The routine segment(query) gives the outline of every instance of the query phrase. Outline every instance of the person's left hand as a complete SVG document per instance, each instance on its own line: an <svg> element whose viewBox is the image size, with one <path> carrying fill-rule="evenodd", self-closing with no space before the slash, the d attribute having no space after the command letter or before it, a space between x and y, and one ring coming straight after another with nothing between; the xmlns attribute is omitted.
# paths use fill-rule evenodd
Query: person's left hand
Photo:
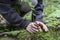
<svg viewBox="0 0 60 40"><path fill-rule="evenodd" d="M47 27L43 22L35 21L36 25L38 28L39 29L41 30L39 31L44 30L46 32L48 32L48 28Z"/></svg>

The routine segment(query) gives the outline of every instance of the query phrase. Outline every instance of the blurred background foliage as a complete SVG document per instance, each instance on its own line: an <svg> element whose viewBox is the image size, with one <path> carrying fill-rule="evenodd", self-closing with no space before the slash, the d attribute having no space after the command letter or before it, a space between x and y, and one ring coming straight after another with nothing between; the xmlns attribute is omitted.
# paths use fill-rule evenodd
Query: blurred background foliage
<svg viewBox="0 0 60 40"><path fill-rule="evenodd" d="M43 19L49 29L49 32L48 33L42 32L40 32L33 34L28 33L25 29L21 29L18 27L12 26L5 24L0 24L0 32L3 32L7 34L8 35L6 35L0 39L3 40L7 40L12 39L12 37L17 40L60 40L60 29L57 30L57 27L60 27L60 0L43 0L44 6L45 6L44 9L43 16L44 18ZM26 20L31 20L31 17L32 11L29 12L30 14L27 13L23 18L28 19ZM21 0L25 2L26 2L32 7L33 7L31 2L30 2L27 0ZM2 18L1 14L0 17L1 18ZM18 10L20 9L18 8L17 8ZM9 36L9 37L8 38L8 36Z"/></svg>

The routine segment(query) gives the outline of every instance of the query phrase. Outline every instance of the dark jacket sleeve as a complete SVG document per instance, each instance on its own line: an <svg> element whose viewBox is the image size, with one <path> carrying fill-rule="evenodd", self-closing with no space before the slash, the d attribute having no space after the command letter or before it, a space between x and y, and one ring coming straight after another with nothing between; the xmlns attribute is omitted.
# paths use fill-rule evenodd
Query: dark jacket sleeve
<svg viewBox="0 0 60 40"><path fill-rule="evenodd" d="M44 5L43 4L43 0L38 0L38 4L35 6L35 10L32 12L34 12L33 17L33 21L39 21L43 22L42 17L43 19L43 14L42 16Z"/></svg>
<svg viewBox="0 0 60 40"><path fill-rule="evenodd" d="M30 22L20 17L18 13L13 9L15 8L10 8L12 7L8 4L2 4L4 3L0 4L0 12L3 16L10 24L22 27L26 27Z"/></svg>

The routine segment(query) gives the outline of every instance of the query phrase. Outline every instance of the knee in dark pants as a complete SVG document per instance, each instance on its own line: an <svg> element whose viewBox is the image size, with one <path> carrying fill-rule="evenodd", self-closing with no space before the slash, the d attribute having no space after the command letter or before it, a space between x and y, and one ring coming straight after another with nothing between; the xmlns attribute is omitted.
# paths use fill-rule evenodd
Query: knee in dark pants
<svg viewBox="0 0 60 40"><path fill-rule="evenodd" d="M23 17L24 15L30 11L31 11L31 7L26 3L25 2L21 2L20 5L16 5L14 6L16 10L20 15L21 16Z"/></svg>
<svg viewBox="0 0 60 40"><path fill-rule="evenodd" d="M29 4L25 2L21 2L20 4L21 8L22 11L26 13L30 11L31 9L31 8Z"/></svg>
<svg viewBox="0 0 60 40"><path fill-rule="evenodd" d="M21 8L19 9L21 9L20 13L21 11L21 16L23 16L30 11L31 11L31 7L25 2L21 2L20 4Z"/></svg>

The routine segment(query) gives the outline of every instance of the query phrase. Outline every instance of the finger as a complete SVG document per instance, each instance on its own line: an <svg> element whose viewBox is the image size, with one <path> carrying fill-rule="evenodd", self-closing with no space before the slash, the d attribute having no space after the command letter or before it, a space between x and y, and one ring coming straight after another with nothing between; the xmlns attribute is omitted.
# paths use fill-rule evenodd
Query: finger
<svg viewBox="0 0 60 40"><path fill-rule="evenodd" d="M39 24L41 22L35 21L36 24Z"/></svg>
<svg viewBox="0 0 60 40"><path fill-rule="evenodd" d="M43 31L40 27L39 31L42 32Z"/></svg>
<svg viewBox="0 0 60 40"><path fill-rule="evenodd" d="M46 32L48 32L48 28L47 27L44 23L36 21L36 23L40 25L42 29Z"/></svg>
<svg viewBox="0 0 60 40"><path fill-rule="evenodd" d="M30 30L27 32L32 33L34 33Z"/></svg>
<svg viewBox="0 0 60 40"><path fill-rule="evenodd" d="M41 33L42 31L42 30L40 26L36 24L34 25L37 27L36 30L38 29Z"/></svg>
<svg viewBox="0 0 60 40"><path fill-rule="evenodd" d="M35 23L31 25L32 27L37 29L37 25L36 27Z"/></svg>
<svg viewBox="0 0 60 40"><path fill-rule="evenodd" d="M48 32L48 29L46 25L43 25L43 30L44 28L45 32Z"/></svg>
<svg viewBox="0 0 60 40"><path fill-rule="evenodd" d="M27 29L28 32L31 33L35 33L36 31L31 28L33 27L29 26Z"/></svg>
<svg viewBox="0 0 60 40"><path fill-rule="evenodd" d="M31 29L35 32L38 32L40 30L33 28Z"/></svg>
<svg viewBox="0 0 60 40"><path fill-rule="evenodd" d="M37 27L39 28L43 28L41 27L44 25L40 24L41 23L37 21L35 22Z"/></svg>
<svg viewBox="0 0 60 40"><path fill-rule="evenodd" d="M35 23L34 25L38 28L39 27L38 24Z"/></svg>
<svg viewBox="0 0 60 40"><path fill-rule="evenodd" d="M28 31L28 32L33 33L37 32L32 29L31 29L29 30Z"/></svg>
<svg viewBox="0 0 60 40"><path fill-rule="evenodd" d="M27 29L26 29L29 33L33 33L31 30L31 28Z"/></svg>
<svg viewBox="0 0 60 40"><path fill-rule="evenodd" d="M38 32L32 29L31 32L31 33L35 33Z"/></svg>

